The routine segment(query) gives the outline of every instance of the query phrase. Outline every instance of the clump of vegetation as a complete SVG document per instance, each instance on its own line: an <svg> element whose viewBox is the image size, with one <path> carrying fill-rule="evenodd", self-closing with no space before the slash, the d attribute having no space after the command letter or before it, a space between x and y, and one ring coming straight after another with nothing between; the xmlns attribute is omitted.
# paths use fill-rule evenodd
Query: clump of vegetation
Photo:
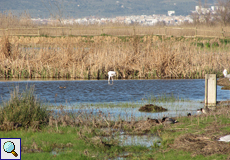
<svg viewBox="0 0 230 160"><path fill-rule="evenodd" d="M16 125L16 124L23 127L28 127L35 124L38 126L43 123L47 121L48 116L48 112L45 106L41 104L41 100L35 97L34 92L34 86L27 88L21 93L19 93L19 89L17 86L11 93L11 97L9 101L3 103L3 105L0 109L0 123L1 125L2 123L4 128L8 126L4 126L5 123L6 125L11 123L13 125L11 129Z"/></svg>
<svg viewBox="0 0 230 160"><path fill-rule="evenodd" d="M2 38L2 42L1 51L6 58L10 57L11 53L11 49L9 40L8 36L5 36Z"/></svg>
<svg viewBox="0 0 230 160"><path fill-rule="evenodd" d="M144 112L163 112L168 110L164 108L163 107L151 104L149 104L142 106L139 110L139 111Z"/></svg>

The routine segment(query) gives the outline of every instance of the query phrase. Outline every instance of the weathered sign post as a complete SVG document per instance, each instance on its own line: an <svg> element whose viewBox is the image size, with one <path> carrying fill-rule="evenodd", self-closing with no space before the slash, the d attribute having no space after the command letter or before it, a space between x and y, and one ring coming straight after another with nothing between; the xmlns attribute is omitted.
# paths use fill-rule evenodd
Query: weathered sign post
<svg viewBox="0 0 230 160"><path fill-rule="evenodd" d="M206 74L205 77L205 105L206 107L211 106L216 106L217 89L216 78L216 74Z"/></svg>

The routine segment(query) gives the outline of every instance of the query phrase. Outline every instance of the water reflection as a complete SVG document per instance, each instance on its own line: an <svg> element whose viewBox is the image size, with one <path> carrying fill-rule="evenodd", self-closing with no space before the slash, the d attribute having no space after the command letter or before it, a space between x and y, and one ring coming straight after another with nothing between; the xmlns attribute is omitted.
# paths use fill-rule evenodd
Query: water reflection
<svg viewBox="0 0 230 160"><path fill-rule="evenodd" d="M159 136L153 135L140 135L142 136L138 135L121 135L117 138L119 139L122 146L133 145L137 145L141 146L150 147L154 146L154 144L156 144L160 145L161 139Z"/></svg>

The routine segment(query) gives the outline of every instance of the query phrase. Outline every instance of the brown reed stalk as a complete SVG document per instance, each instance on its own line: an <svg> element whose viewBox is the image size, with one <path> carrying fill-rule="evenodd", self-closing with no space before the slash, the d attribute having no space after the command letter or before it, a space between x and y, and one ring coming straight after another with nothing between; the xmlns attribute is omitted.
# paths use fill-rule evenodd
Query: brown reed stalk
<svg viewBox="0 0 230 160"><path fill-rule="evenodd" d="M3 36L1 42L1 57L3 58L7 58L11 56L11 46L9 41L9 37L7 36Z"/></svg>
<svg viewBox="0 0 230 160"><path fill-rule="evenodd" d="M155 76L162 78L193 78L199 72L199 78L204 77L204 74L210 72L216 72L220 71L224 68L229 68L229 64L230 56L226 50L224 50L222 46L219 48L217 47L213 50L197 47L193 39L187 39L182 41L172 38L169 40L162 41L154 36L145 36L137 41L137 40L130 36L126 41L121 41L115 37L108 37L98 36L93 38L77 37L64 37L56 38L34 37L21 38L11 37L9 40L14 49L10 52L13 57L10 56L1 58L0 68L4 69L4 66L7 66L13 70L19 71L19 76L22 76L22 71L25 70L31 75L32 71L36 74L32 75L37 78L40 77L65 77L69 76L73 78L90 78L94 79L103 77L106 78L108 70L116 70L120 78L133 78L136 76L143 78L147 78L149 73L156 73ZM15 46L26 46L30 44L29 51ZM218 41L213 41L212 43L218 43ZM0 55L4 55L2 51Z"/></svg>

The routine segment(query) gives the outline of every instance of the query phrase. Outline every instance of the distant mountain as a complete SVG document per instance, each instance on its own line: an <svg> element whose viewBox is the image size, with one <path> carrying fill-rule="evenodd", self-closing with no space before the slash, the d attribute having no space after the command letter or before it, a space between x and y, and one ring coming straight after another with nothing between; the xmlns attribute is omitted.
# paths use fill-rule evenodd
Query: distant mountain
<svg viewBox="0 0 230 160"><path fill-rule="evenodd" d="M68 18L79 18L92 16L103 17L129 16L130 15L143 15L162 14L166 15L168 11L174 10L176 15L189 15L193 9L195 11L195 6L200 4L198 4L197 0L116 0L56 0L0 0L0 12L10 11L14 14L20 14L26 11L31 17L36 18L40 17L41 18L48 18L52 16ZM215 0L207 0L208 7L215 4Z"/></svg>

